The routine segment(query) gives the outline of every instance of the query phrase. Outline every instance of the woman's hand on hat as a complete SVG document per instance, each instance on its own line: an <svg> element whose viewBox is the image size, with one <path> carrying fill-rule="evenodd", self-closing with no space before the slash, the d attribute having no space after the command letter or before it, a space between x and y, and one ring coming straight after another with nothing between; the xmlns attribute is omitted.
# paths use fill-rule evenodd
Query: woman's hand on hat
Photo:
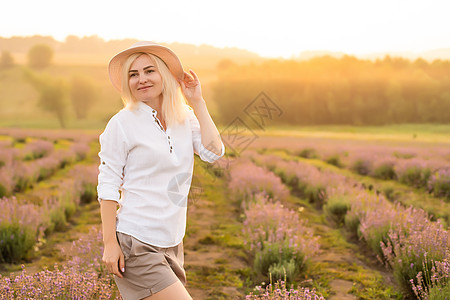
<svg viewBox="0 0 450 300"><path fill-rule="evenodd" d="M189 102L193 105L202 101L204 101L202 96L201 85L199 80L196 74L191 70L189 70L191 74L184 72L184 78L183 80L179 80L180 85L184 94Z"/></svg>

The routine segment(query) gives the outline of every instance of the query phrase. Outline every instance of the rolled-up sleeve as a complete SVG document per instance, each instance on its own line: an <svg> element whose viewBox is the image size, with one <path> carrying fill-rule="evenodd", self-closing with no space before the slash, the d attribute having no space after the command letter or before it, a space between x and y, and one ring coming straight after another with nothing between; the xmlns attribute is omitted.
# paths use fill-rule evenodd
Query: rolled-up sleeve
<svg viewBox="0 0 450 300"><path fill-rule="evenodd" d="M193 142L194 151L202 160L207 162L212 163L217 160L223 156L225 152L225 148L223 143L221 140L221 153L219 156L205 147L202 142L200 126L197 118L193 110L189 110L189 120L191 125Z"/></svg>
<svg viewBox="0 0 450 300"><path fill-rule="evenodd" d="M123 171L126 163L128 152L128 142L126 136L120 123L116 118L112 118L108 123L104 131L99 138L100 146L100 150L99 154L100 160L98 180L97 190L98 194L98 201L105 200L110 200L119 201L120 197L119 190L123 180Z"/></svg>

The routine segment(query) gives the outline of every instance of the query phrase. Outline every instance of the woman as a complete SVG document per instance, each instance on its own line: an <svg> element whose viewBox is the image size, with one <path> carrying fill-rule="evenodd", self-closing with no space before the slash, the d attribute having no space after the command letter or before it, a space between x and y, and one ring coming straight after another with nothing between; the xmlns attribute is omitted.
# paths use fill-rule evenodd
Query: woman
<svg viewBox="0 0 450 300"><path fill-rule="evenodd" d="M211 163L224 155L225 149L216 126L210 116L201 91L201 85L194 71L184 72L180 60L170 49L152 42L140 42L112 57L108 69L110 78L114 86L121 94L125 107L111 118L99 139L101 144L99 174L97 191L101 208L104 248L103 260L108 270L113 274L123 299L192 299L184 286L186 282L182 240L185 234L187 202L187 197L192 178L194 152L203 160Z"/></svg>

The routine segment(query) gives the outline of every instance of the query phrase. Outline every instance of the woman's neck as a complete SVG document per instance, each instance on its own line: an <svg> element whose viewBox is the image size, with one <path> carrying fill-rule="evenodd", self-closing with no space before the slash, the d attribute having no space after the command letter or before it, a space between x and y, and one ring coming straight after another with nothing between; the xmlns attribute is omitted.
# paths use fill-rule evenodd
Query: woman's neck
<svg viewBox="0 0 450 300"><path fill-rule="evenodd" d="M145 104L158 111L159 115L161 113L162 103L162 97L158 98L160 99L155 99L143 100L142 102Z"/></svg>

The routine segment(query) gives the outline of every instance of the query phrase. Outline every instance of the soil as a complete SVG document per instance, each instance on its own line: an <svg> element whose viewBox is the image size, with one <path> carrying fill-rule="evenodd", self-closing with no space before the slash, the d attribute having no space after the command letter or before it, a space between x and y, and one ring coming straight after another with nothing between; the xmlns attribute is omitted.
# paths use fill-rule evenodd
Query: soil
<svg viewBox="0 0 450 300"><path fill-rule="evenodd" d="M236 285L241 282L239 275L243 269L248 267L247 263L242 256L241 247L232 243L224 242L220 237L227 234L226 227L233 226L236 228L242 226L237 218L237 212L234 206L229 203L224 203L214 197L207 198L202 194L188 207L188 218L187 235L184 240L185 258L185 265L187 276L187 289L194 299L244 299L245 295L240 287ZM222 182L217 181L212 185L222 185Z"/></svg>

